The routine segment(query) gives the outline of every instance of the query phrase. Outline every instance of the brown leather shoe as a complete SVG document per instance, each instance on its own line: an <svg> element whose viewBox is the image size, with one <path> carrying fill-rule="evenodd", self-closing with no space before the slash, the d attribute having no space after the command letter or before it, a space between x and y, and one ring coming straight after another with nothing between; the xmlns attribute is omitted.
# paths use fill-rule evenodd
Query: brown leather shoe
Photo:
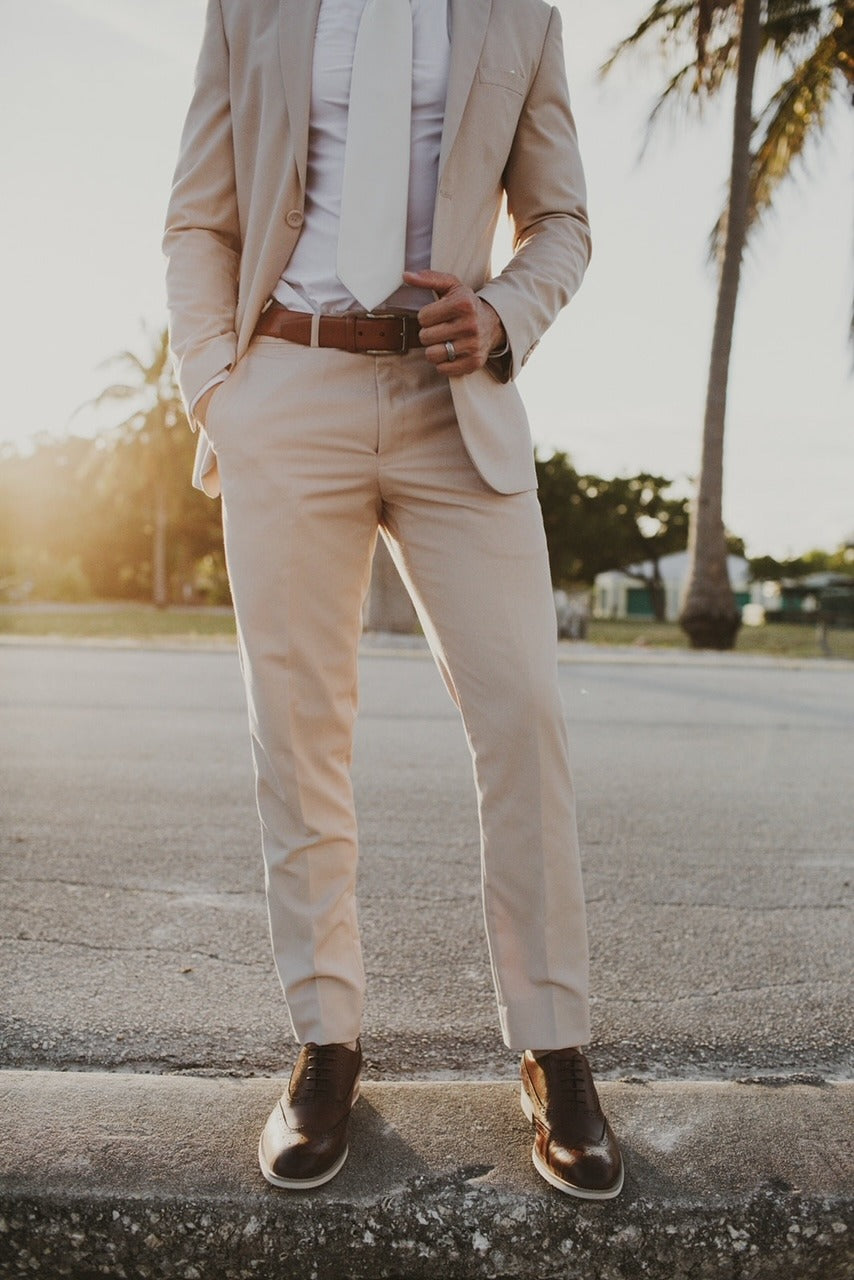
<svg viewBox="0 0 854 1280"><path fill-rule="evenodd" d="M288 1089L272 1112L261 1135L258 1154L261 1171L271 1185L293 1189L310 1189L328 1182L341 1170L348 1156L347 1129L351 1109L359 1094L359 1079L362 1061L359 1042L354 1051L341 1044L319 1045L310 1042L302 1047L290 1079Z"/></svg>
<svg viewBox="0 0 854 1280"><path fill-rule="evenodd" d="M601 1108L587 1059L579 1048L565 1048L535 1057L529 1050L524 1053L521 1063L521 1108L536 1130L532 1154L533 1164L544 1179L560 1191L583 1198L600 1199L616 1197L623 1187L623 1165L617 1141Z"/></svg>

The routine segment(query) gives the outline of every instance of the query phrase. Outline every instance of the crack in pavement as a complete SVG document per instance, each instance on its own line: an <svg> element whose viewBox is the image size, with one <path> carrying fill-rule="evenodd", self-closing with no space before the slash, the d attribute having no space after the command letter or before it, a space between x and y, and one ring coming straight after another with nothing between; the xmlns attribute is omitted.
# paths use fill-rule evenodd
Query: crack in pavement
<svg viewBox="0 0 854 1280"><path fill-rule="evenodd" d="M694 1001L735 994L760 993L772 990L784 990L797 987L839 987L846 990L846 984L840 979L827 978L822 980L804 979L780 983L769 983L752 986L718 988L713 990L663 997L643 996L599 996L599 1000L614 1004L665 1005L681 1002Z"/></svg>
<svg viewBox="0 0 854 1280"><path fill-rule="evenodd" d="M114 953L169 955L184 958L198 957L213 960L225 965L252 968L266 967L266 960L246 961L223 957L215 953L209 953L193 949L187 951L151 946L130 946L104 945L86 941L62 940L55 938L33 937L22 937L18 935L0 935L0 942L25 943L79 949L101 953Z"/></svg>
<svg viewBox="0 0 854 1280"><path fill-rule="evenodd" d="M159 895L186 898L198 897L209 899L217 897L241 897L248 896L263 898L263 889L231 889L213 890L199 887L183 888L166 888L155 886L149 887L83 880L77 880L54 877L0 877L0 885L10 884L29 886L35 884L54 885L86 889L103 889L111 893L126 893Z"/></svg>

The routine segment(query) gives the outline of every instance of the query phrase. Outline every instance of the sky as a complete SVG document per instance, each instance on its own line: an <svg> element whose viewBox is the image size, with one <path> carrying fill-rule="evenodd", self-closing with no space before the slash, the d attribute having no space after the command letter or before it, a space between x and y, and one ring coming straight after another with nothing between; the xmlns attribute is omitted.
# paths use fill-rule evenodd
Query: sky
<svg viewBox="0 0 854 1280"><path fill-rule="evenodd" d="M0 251L4 304L0 318L3 398L0 439L26 449L38 434L89 433L105 424L86 405L112 378L107 358L128 347L144 356L149 337L166 322L161 229L203 21L202 0L0 0L4 39L0 57L0 154L3 158ZM649 6L649 0L560 0L569 80L589 185L595 254L583 288L544 339L519 379L538 449L567 451L578 469L604 475L654 471L687 487L698 465L716 279L705 258L706 240L725 192L729 144L727 101L713 106L701 121L678 121L659 129L641 160L646 118L663 71L657 63L630 63L600 83L595 70ZM727 425L724 516L729 529L745 539L749 555L793 556L813 547L834 548L854 533L854 380L847 334L854 269L852 247L854 113L841 101L800 179L781 191L775 215L758 237L745 264L736 329ZM495 264L509 251L502 232Z"/></svg>

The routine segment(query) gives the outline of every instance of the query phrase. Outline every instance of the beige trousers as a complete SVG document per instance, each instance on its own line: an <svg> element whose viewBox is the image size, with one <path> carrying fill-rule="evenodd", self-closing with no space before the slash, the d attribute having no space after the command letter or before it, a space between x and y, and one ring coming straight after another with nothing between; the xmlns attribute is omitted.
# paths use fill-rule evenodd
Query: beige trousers
<svg viewBox="0 0 854 1280"><path fill-rule="evenodd" d="M357 648L375 538L381 529L409 590L444 681L460 711L473 760L479 807L484 910L502 1033L512 1049L576 1046L589 1040L586 925L565 725L557 684L555 619L542 521L535 492L500 495L484 484L462 444L446 382L420 352L376 357L304 347L273 338L257 338L210 404L207 427L220 462L227 555L250 718L273 950L296 1037L303 1043L353 1041L360 1031L365 980L356 915L357 833L349 768L357 695Z"/></svg>

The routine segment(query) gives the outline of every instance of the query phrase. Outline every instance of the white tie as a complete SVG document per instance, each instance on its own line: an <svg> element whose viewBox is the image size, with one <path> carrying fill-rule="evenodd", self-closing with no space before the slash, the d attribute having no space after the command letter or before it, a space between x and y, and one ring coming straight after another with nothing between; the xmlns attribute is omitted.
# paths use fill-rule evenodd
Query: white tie
<svg viewBox="0 0 854 1280"><path fill-rule="evenodd" d="M337 260L338 277L365 309L370 310L401 286L404 268L409 174L412 77L412 20L409 0L367 0L357 35L352 70Z"/></svg>

